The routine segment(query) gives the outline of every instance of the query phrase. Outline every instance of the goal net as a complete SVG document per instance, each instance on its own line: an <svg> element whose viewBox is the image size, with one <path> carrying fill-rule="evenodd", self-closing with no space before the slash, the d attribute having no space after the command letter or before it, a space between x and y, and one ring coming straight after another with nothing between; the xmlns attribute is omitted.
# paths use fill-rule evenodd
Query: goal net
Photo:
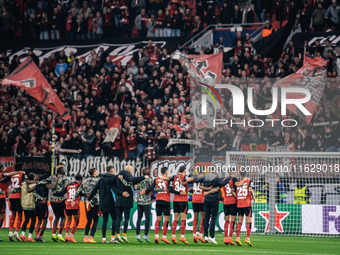
<svg viewBox="0 0 340 255"><path fill-rule="evenodd" d="M306 235L317 235L340 236L340 153L293 152L238 152L227 152L226 159L226 167L230 169L236 168L239 177L239 171L247 171L249 176L254 182L254 192L256 199L253 205L253 232L260 233ZM227 171L221 171L227 176Z"/></svg>

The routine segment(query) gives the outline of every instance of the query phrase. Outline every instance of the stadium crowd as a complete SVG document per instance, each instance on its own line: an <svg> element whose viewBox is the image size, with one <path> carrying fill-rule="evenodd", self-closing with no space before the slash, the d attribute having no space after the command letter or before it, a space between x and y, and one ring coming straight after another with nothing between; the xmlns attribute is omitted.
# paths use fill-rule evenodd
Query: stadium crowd
<svg viewBox="0 0 340 255"><path fill-rule="evenodd" d="M15 1L1 0L0 4L1 8L0 19L0 29L4 38L30 40L92 39L106 37L161 37L189 37L198 33L206 26L212 24L235 24L261 22L266 20L283 22L296 5L296 1L275 0L267 1L261 0L253 1L252 6L248 1L236 0L183 1L175 0L124 0L91 0L87 1L79 0L57 0L49 1L43 0ZM322 31L329 28L334 30L339 28L339 7L336 0L310 0L305 2L304 8L301 13L300 21L302 31L307 32L312 31Z"/></svg>
<svg viewBox="0 0 340 255"><path fill-rule="evenodd" d="M157 47L150 39L148 45L135 52L131 61L124 67L121 63L116 66L102 47L97 53L93 50L87 58L79 58L72 52L68 55L63 51L53 53L41 62L31 49L28 52L70 112L72 117L67 123L58 117L56 121L57 149L70 149L78 155L106 155L141 159L145 149L150 146L154 148L158 156L171 155L190 155L190 146L181 144L167 148L169 138L191 139L191 134L186 125L190 120L190 78L177 60L172 59L166 49ZM305 50L312 55L321 56L329 60L327 67L328 80L323 97L314 115L311 125L307 126L302 122L295 128L271 131L239 126L225 127L226 133L219 129L207 132L196 137L206 142L201 149L223 156L226 150L241 150L241 143L247 139L260 139L270 146L289 146L292 150L307 151L340 151L339 127L328 125L313 126L313 123L327 122L340 119L335 114L337 107L330 109L331 101L338 89L337 58L335 51L327 40L323 46L317 41ZM44 155L51 153L51 135L52 115L47 108L14 87L0 87L0 150L3 155L27 156ZM304 49L298 48L291 41L283 53L281 58L276 62L269 58L264 58L257 54L253 46L252 40L248 34L244 37L238 33L232 50L224 54L223 80L231 82L244 90L247 86L254 86L255 104L260 109L264 109L271 100L271 88L276 79L292 74L302 66ZM114 143L103 143L108 128L107 124L108 118L121 116L121 129ZM10 61L3 51L0 58L0 79L4 78L16 68L22 60L16 56ZM31 6L19 5L33 15L40 12L53 10L53 1L30 1ZM56 9L71 6L69 16L80 12L90 15L92 9L100 5L94 0L88 3L88 7L81 9L76 1L57 5ZM210 47L202 48L201 55L222 51L219 43ZM225 95L225 114L230 116L229 97ZM11 5L12 1L3 1L3 8L10 10L17 7ZM242 118L246 120L253 116L247 112ZM175 1L171 1L169 6L175 10ZM109 4L115 6L112 1L105 1L105 6ZM185 48L183 53L191 53L191 49ZM153 10L150 3L148 13ZM2 15L2 29L5 23ZM328 2L322 1L327 8ZM312 6L321 1L314 1ZM138 13L135 7L134 14ZM157 6L157 1L152 3Z"/></svg>

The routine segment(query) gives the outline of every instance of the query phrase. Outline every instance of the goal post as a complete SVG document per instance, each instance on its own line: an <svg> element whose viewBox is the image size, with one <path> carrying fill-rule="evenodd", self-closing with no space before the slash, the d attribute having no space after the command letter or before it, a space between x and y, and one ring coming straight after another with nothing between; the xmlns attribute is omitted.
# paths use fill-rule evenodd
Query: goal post
<svg viewBox="0 0 340 255"><path fill-rule="evenodd" d="M226 169L236 170L239 178L239 171L246 171L254 183L254 193L256 199L253 204L253 214L255 226L252 231L256 233L305 235L336 236L340 236L340 153L334 152L277 152L231 151L226 153ZM228 173L223 174L227 177Z"/></svg>

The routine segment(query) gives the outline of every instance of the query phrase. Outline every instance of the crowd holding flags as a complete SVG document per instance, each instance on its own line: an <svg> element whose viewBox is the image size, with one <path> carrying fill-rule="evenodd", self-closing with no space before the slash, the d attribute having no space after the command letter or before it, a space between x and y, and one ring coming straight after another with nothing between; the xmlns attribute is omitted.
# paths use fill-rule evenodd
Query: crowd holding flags
<svg viewBox="0 0 340 255"><path fill-rule="evenodd" d="M317 57L313 58L305 56L304 60L304 64L297 72L286 77L276 82L272 87L301 87L309 90L312 96L310 100L304 105L312 115L304 115L295 105L289 104L287 105L287 109L297 116L302 119L308 124L311 122L314 113L322 97L323 93L326 83L327 73L326 66L328 61ZM292 93L287 95L288 98L296 98L301 95Z"/></svg>
<svg viewBox="0 0 340 255"><path fill-rule="evenodd" d="M40 102L44 104L51 110L58 114L65 120L69 120L71 117L70 115L54 90L43 75L39 69L36 65L31 57L27 57L27 59L23 62L8 76L2 81L2 85L13 85L25 90L29 94Z"/></svg>

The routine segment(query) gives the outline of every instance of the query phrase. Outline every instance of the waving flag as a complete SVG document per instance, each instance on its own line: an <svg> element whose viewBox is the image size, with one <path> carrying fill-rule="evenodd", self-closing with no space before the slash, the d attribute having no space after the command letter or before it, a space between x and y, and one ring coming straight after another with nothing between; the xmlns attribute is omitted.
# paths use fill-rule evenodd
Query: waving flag
<svg viewBox="0 0 340 255"><path fill-rule="evenodd" d="M183 132L190 131L190 123L186 120L184 115L186 114L182 113L180 125L177 124L174 126L176 131Z"/></svg>
<svg viewBox="0 0 340 255"><path fill-rule="evenodd" d="M120 128L121 126L121 117L119 116L115 117L112 117L108 119L108 127L109 129L103 142L105 143L108 142L115 142L117 136Z"/></svg>
<svg viewBox="0 0 340 255"><path fill-rule="evenodd" d="M306 121L307 125L311 122L314 113L323 95L324 88L326 83L327 73L326 66L328 61L318 57L313 58L305 56L304 64L297 72L282 79L276 82L272 87L295 87L304 88L310 91L311 95L311 100L304 104L306 108L312 115L304 115L295 105L289 104L287 105L287 109L297 116ZM297 93L291 93L287 95L290 99L297 98L301 98L301 94Z"/></svg>
<svg viewBox="0 0 340 255"><path fill-rule="evenodd" d="M221 81L223 64L223 53L221 52L216 54L204 55L186 55L181 53L178 51L173 54L172 58L179 60L184 68L188 71L188 73L192 76L196 83L200 83L212 86L218 81L219 82Z"/></svg>
<svg viewBox="0 0 340 255"><path fill-rule="evenodd" d="M296 1L296 6L292 10L289 16L287 24L279 29L275 32L270 35L259 40L254 43L254 47L258 54L259 54L263 57L267 57L271 58L276 62L282 55L284 48L286 42L290 35L294 29L295 22L298 11L303 8L301 1Z"/></svg>
<svg viewBox="0 0 340 255"><path fill-rule="evenodd" d="M57 113L65 120L69 120L71 117L63 104L55 92L41 72L32 59L29 56L25 61L18 66L7 78L2 81L2 85L13 85L25 90L29 94L36 99L41 103L45 104L48 108Z"/></svg>

